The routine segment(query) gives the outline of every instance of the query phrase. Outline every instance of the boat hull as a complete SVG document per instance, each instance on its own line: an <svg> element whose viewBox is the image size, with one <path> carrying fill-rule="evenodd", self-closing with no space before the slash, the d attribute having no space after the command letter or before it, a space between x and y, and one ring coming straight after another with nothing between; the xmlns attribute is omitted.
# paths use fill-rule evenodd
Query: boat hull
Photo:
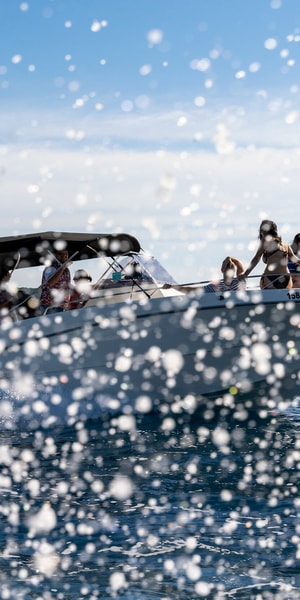
<svg viewBox="0 0 300 600"><path fill-rule="evenodd" d="M20 418L33 424L42 420L47 424L119 413L146 412L156 407L180 406L193 411L199 398L228 394L228 399L249 392L253 387L270 385L279 391L282 383L289 377L298 380L300 345L300 296L287 290L265 291L251 290L242 293L236 292L224 297L212 294L180 296L109 305L101 304L77 310L24 320L2 328L0 365L2 396L0 414L3 425L11 424Z"/></svg>

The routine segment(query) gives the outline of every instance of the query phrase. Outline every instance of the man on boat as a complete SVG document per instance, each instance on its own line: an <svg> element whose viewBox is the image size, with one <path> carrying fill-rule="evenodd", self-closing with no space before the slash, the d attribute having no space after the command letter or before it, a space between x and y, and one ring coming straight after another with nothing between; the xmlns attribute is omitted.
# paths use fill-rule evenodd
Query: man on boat
<svg viewBox="0 0 300 600"><path fill-rule="evenodd" d="M59 246L53 250L54 259L52 264L44 269L42 277L40 303L40 309L42 314L56 312L60 312L69 308L68 303L70 298L71 278L70 270L68 268L71 263L68 261L69 255L66 246L62 244L60 239Z"/></svg>

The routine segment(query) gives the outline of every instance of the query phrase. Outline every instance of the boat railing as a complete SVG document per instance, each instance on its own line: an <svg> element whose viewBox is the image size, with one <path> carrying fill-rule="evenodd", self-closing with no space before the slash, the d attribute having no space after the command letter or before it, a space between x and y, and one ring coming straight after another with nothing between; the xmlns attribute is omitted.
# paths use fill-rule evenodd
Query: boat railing
<svg viewBox="0 0 300 600"><path fill-rule="evenodd" d="M267 276L263 273L259 273L261 274L248 275L246 279L240 281L246 281L246 290L253 289L260 289L260 282L261 278ZM186 288L190 287L195 289L203 287L203 288L207 285L211 283L217 283L218 279L214 280L205 280L182 283L176 285L177 288ZM272 277L279 279L286 274L280 273L272 273ZM272 285L273 282L270 282L270 284L263 287L263 289L275 289ZM279 287L276 289L284 289ZM276 279L273 280L276 281Z"/></svg>
<svg viewBox="0 0 300 600"><path fill-rule="evenodd" d="M116 302L120 302L127 300L138 300L139 296L150 299L154 296L156 292L161 292L162 297L165 291L169 291L169 296L178 292L184 294L187 292L186 288L190 288L189 292L199 292L212 280L205 280L176 284L157 282L146 279L137 279L128 277L125 279L116 280L108 279L102 279L102 285L99 280L94 286L94 290L89 298L86 299L81 303L80 308L87 306ZM27 295L24 293L22 300L8 309L7 313L13 321L18 321L35 316L40 316L38 295L40 288L38 288ZM260 289L260 281L262 274L252 275L247 277L245 290L255 290ZM65 306L65 311L73 308L69 301Z"/></svg>

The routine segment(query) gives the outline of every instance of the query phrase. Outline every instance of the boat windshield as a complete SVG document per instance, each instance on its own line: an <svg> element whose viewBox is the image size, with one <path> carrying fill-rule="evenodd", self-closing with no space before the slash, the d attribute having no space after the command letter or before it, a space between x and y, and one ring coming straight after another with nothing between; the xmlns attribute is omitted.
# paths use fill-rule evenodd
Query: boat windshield
<svg viewBox="0 0 300 600"><path fill-rule="evenodd" d="M145 280L160 284L168 283L169 284L176 284L175 280L159 262L159 261L152 256L146 253L131 253L126 255L120 256L114 259L110 265L99 279L98 284L106 280L119 281L129 279Z"/></svg>

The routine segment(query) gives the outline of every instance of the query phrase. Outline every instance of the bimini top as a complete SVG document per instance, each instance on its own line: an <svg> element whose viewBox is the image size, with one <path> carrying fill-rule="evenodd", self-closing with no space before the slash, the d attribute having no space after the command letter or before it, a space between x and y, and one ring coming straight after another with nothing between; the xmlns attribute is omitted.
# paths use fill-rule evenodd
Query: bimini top
<svg viewBox="0 0 300 600"><path fill-rule="evenodd" d="M44 265L49 259L54 251L63 247L67 248L70 257L73 261L84 260L103 256L112 257L126 254L129 252L138 252L142 249L137 239L131 235L123 233L113 234L86 233L54 232L53 231L40 233L6 237L0 238L0 265L3 265L9 269L30 267Z"/></svg>

